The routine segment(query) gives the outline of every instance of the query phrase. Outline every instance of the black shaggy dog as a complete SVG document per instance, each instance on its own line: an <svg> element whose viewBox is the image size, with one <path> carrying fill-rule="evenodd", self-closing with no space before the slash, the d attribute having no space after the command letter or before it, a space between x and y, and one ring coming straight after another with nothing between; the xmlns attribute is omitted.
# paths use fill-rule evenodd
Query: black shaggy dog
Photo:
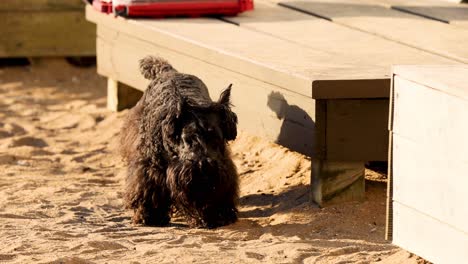
<svg viewBox="0 0 468 264"><path fill-rule="evenodd" d="M130 110L121 131L121 153L128 166L125 200L126 207L134 210L133 223L159 226L168 225L172 211L177 211L183 214L191 227L200 227L213 228L237 221L238 179L236 168L231 159L227 142L236 138L237 132L237 115L231 111L230 104L231 85L223 91L216 103L211 100L206 86L198 77L177 72L167 61L160 58L148 56L140 61L140 69L145 78L152 81L136 106Z"/></svg>

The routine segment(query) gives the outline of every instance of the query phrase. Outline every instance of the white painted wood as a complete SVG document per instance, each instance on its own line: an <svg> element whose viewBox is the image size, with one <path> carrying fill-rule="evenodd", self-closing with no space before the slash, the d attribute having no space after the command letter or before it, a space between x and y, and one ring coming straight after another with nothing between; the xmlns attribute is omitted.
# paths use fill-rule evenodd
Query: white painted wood
<svg viewBox="0 0 468 264"><path fill-rule="evenodd" d="M107 109L108 109L115 112L118 111L118 81L115 80L111 78L108 78L107 83Z"/></svg>
<svg viewBox="0 0 468 264"><path fill-rule="evenodd" d="M394 229L393 238L393 243L402 247L434 263L441 264L452 264L465 263L468 259L468 234L454 228L432 217L397 202L393 202L393 225ZM420 192L414 191L415 194Z"/></svg>
<svg viewBox="0 0 468 264"><path fill-rule="evenodd" d="M195 75L202 79L208 87L212 98L216 100L221 91L231 83L233 84L231 96L235 111L239 118L239 127L256 135L267 138L307 155L312 155L314 147L313 142L315 126L314 122L315 114L315 102L312 98L291 92L281 87L275 86L226 69L158 45L132 37L124 33L118 33L112 29L98 25L97 53L98 57L98 72L102 75L117 79L121 82L144 91L149 82L142 77L138 68L138 60L150 54L164 57L179 71ZM284 111L284 116L278 117L275 110ZM273 99L269 99L273 93Z"/></svg>
<svg viewBox="0 0 468 264"><path fill-rule="evenodd" d="M393 137L393 199L420 210L445 222L458 227L468 233L468 198L467 194L468 180L468 102L425 86L408 81L396 76L394 80L395 90ZM418 196L414 192L416 187L418 191Z"/></svg>
<svg viewBox="0 0 468 264"><path fill-rule="evenodd" d="M393 222L393 242L398 245L435 263L462 263L458 261L468 260L468 198L467 194L468 182L468 101L464 96L468 90L468 75L464 66L458 68L434 66L404 66L395 68L393 82L393 105L391 111L391 128L392 155L390 163L391 169L392 198Z"/></svg>
<svg viewBox="0 0 468 264"><path fill-rule="evenodd" d="M445 65L415 65L393 66L393 73L408 80L412 80L418 83L451 95L468 100L468 63L463 65L451 65L453 66Z"/></svg>

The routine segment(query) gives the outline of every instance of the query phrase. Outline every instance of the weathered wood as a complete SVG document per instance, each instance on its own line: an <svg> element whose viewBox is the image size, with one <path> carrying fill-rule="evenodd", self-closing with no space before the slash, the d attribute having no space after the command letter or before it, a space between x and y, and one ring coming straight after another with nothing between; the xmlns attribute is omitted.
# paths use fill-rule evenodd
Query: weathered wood
<svg viewBox="0 0 468 264"><path fill-rule="evenodd" d="M459 26L468 27L468 5L464 4L459 4L460 0L420 0L416 1L410 0L368 0L369 3L378 4L404 12L447 23Z"/></svg>
<svg viewBox="0 0 468 264"><path fill-rule="evenodd" d="M312 85L312 98L317 99L357 99L370 98L374 99L379 98L388 98L390 93L390 79L383 77L383 79L356 79L352 80L348 79L338 80L322 80L314 81Z"/></svg>
<svg viewBox="0 0 468 264"><path fill-rule="evenodd" d="M107 108L112 111L119 111L133 107L138 101L141 97L143 93L142 92L108 77L107 88Z"/></svg>
<svg viewBox="0 0 468 264"><path fill-rule="evenodd" d="M391 80L391 86L390 95L389 102L390 100L389 106L388 131L389 129L388 154L387 185L386 210L386 222L385 239L391 241L393 236L393 168L392 164L393 160L393 133L391 132L393 129L393 114L395 97L394 92L394 74Z"/></svg>
<svg viewBox="0 0 468 264"><path fill-rule="evenodd" d="M41 11L54 10L58 11L71 10L78 10L83 11L84 6L84 2L81 0L19 0L2 0L2 5L0 5L0 12L23 11L21 12L28 11Z"/></svg>
<svg viewBox="0 0 468 264"><path fill-rule="evenodd" d="M388 157L388 122L389 100L385 99L364 100L360 99L351 100L347 99L339 99L337 100L327 100L326 148L327 150L325 159L335 161L386 161Z"/></svg>
<svg viewBox="0 0 468 264"><path fill-rule="evenodd" d="M158 43L153 43L135 38L124 33L118 33L113 29L99 25L97 46L98 72L103 75L115 79L139 90L145 90L148 83L141 75L138 68L138 60L150 54L162 56L171 62L175 68L182 72L193 74L201 78L207 85L213 100L228 84L233 83L232 98L234 110L239 117L239 127L254 134L271 140L307 155L312 155L314 131L315 102L312 98L293 93L287 90L229 70L219 67L180 53L168 48L161 47Z"/></svg>
<svg viewBox="0 0 468 264"><path fill-rule="evenodd" d="M365 2L358 0L320 0L306 1L287 0L280 2L284 5L326 18L340 24L392 40L460 62L468 63L468 50L463 43L468 43L468 28L456 27L443 23L391 9L381 5Z"/></svg>
<svg viewBox="0 0 468 264"><path fill-rule="evenodd" d="M422 66L418 69L414 66L396 68L393 84L394 102L392 112L392 154L390 162L393 191L392 210L393 208L393 242L426 258L434 263L450 263L467 257L468 239L468 209L466 205L466 194L468 163L468 142L466 138L468 131L468 98L465 97L468 90L468 76L466 67L462 67L458 70L450 67L443 69L438 66Z"/></svg>
<svg viewBox="0 0 468 264"><path fill-rule="evenodd" d="M52 56L92 56L96 54L95 43L95 25L86 21L82 11L35 11L33 12L0 12L1 16L0 25L0 57L29 57Z"/></svg>
<svg viewBox="0 0 468 264"><path fill-rule="evenodd" d="M393 67L393 73L403 78L409 80L418 80L418 83L438 90L444 93L468 100L468 85L467 81L468 71L468 65L446 66L448 65L411 65L413 66L406 65L404 66L397 66Z"/></svg>
<svg viewBox="0 0 468 264"><path fill-rule="evenodd" d="M316 100L316 135L315 154L312 161L311 184L311 196L312 200L322 207L332 204L346 201L361 200L364 198L365 189L364 168L364 162L351 162L347 159L341 160L331 160L327 158L329 148L328 144L329 140L329 100Z"/></svg>
<svg viewBox="0 0 468 264"><path fill-rule="evenodd" d="M359 61L350 61L326 49L326 45L321 49L313 49L267 34L263 34L227 23L216 20L203 18L197 19L145 20L127 20L99 13L88 6L87 11L88 19L98 24L117 29L121 32L131 35L135 38L143 39L163 47L168 47L181 53L260 80L306 96L310 96L313 81L319 80L352 79L350 80L373 79L381 80L389 77L390 67L376 67L372 65L362 66ZM454 62L440 57L418 51L410 56L415 57L414 63L430 63L449 64ZM230 39L226 42L225 33L229 32Z"/></svg>
<svg viewBox="0 0 468 264"><path fill-rule="evenodd" d="M394 228L393 243L410 251L434 263L458 263L462 262L468 258L468 235L459 231L451 226L441 222L425 214L397 202L394 202L394 217L393 221Z"/></svg>
<svg viewBox="0 0 468 264"><path fill-rule="evenodd" d="M393 133L394 154L393 163L394 168L393 175L393 199L412 207L416 208L420 211L451 225L456 226L468 234L468 207L458 203L466 198L466 187L468 183L467 173L468 169L468 140L464 140L468 134L468 101L456 97L428 87L401 78L397 75L395 79L395 101ZM413 191L416 185L420 194L415 197ZM464 78L468 78L466 74ZM417 107L413 106L417 103Z"/></svg>
<svg viewBox="0 0 468 264"><path fill-rule="evenodd" d="M256 2L255 10L241 14L237 16L223 18L226 20L241 26L281 38L315 50L321 50L335 55L335 59L328 65L325 64L321 67L332 67L358 64L356 71L374 72L375 76L371 79L346 79L346 75L337 73L336 78L329 80L314 80L312 86L312 95L314 99L336 98L389 98L389 77L391 65L398 64L415 64L432 63L440 59L414 48L380 38L374 35L352 29L315 17L295 11L262 0ZM361 41L348 41L351 39L358 39ZM319 38L324 35L328 38ZM311 65L317 63L313 61ZM376 78L378 75L381 79Z"/></svg>
<svg viewBox="0 0 468 264"><path fill-rule="evenodd" d="M312 191L312 200L322 207L337 203L340 203L350 201L362 201L365 196L365 180L364 176L365 168L363 162L336 162L320 160L314 160L312 163L312 179L311 183Z"/></svg>

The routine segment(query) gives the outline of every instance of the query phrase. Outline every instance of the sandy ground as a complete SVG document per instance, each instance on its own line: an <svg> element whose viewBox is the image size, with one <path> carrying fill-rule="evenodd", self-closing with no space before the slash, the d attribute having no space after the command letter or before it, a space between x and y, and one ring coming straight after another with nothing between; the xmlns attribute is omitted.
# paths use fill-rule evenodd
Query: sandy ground
<svg viewBox="0 0 468 264"><path fill-rule="evenodd" d="M124 180L124 166L115 152L115 144L121 122L127 111L113 114L105 109L105 79L97 75L94 67L85 69L73 67L60 60L51 60L32 66L0 67L0 262L15 263L279 263L417 263L418 258L384 241L385 219L385 181L367 180L366 200L361 203L350 203L321 209L309 203L310 159L279 146L241 132L238 138L231 146L241 179L240 220L235 224L214 230L190 229L181 221L164 228L133 226L130 221L130 212L122 209L122 195ZM381 178L374 172L368 171L369 178Z"/></svg>

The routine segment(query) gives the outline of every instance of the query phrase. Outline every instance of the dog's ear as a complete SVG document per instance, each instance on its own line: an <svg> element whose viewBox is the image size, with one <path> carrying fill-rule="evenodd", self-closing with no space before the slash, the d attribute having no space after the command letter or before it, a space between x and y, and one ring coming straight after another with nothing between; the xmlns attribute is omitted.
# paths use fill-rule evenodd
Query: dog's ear
<svg viewBox="0 0 468 264"><path fill-rule="evenodd" d="M230 107L231 103L230 100L232 84L230 84L220 95L219 100L218 98L218 103L225 106Z"/></svg>
<svg viewBox="0 0 468 264"><path fill-rule="evenodd" d="M224 139L227 141L236 139L237 133L237 123L238 121L237 116L231 109L231 104L230 99L232 84L230 84L221 94L219 100L218 98L218 103L221 107L221 111L220 115L221 121L221 127L223 134Z"/></svg>

